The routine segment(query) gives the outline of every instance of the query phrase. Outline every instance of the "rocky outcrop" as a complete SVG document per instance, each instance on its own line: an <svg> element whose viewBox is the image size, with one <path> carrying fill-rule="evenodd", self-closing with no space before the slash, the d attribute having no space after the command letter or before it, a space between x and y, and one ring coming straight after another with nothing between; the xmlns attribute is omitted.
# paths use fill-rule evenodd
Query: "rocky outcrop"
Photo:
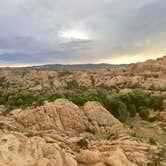
<svg viewBox="0 0 166 166"><path fill-rule="evenodd" d="M68 82L75 81L78 85L87 87L90 86L94 86L117 87L123 89L127 88L134 89L140 87L144 89L155 90L166 90L166 56L153 60L149 60L129 66L125 67L124 66L114 67L90 68L86 69L84 68L80 68L66 69L67 71L69 70L68 74L61 75L64 71L60 69L56 71L54 69L46 70L42 68L37 70L33 68L21 69L0 68L1 82L0 88L5 86L3 85L7 84L7 81L10 88L24 89L35 90L40 90L44 88L57 89L63 88L67 86Z"/></svg>
<svg viewBox="0 0 166 166"><path fill-rule="evenodd" d="M41 136L36 136L26 137L23 133L7 131L1 131L0 134L1 135L0 140L0 164L3 164L3 166L64 166L146 166L150 162L158 156L153 154L161 153L157 146L149 145L144 143L138 142L131 140L120 140L120 139L112 141L106 140L90 141L89 149L77 151L73 151L68 145L64 146L63 142L65 142L65 138L59 141L57 137L51 138L45 135ZM68 143L72 143L71 139L67 139ZM164 156L162 160L164 162Z"/></svg>
<svg viewBox="0 0 166 166"><path fill-rule="evenodd" d="M100 103L96 102L88 102L81 108L69 101L65 99L58 99L53 102L49 103L48 102L43 105L45 106L38 107L33 109L21 110L17 110L13 111L14 119L15 117L16 121L24 126L24 128L27 128L35 130L50 130L52 129L64 132L69 132L74 134L78 133L82 133L86 131L88 132L92 132L97 136L101 138L108 138L112 136L117 137L123 134L127 133L126 130L123 125L108 112Z"/></svg>
<svg viewBox="0 0 166 166"><path fill-rule="evenodd" d="M81 154L78 154L77 158L76 158L79 164L84 164L84 166L92 165L95 166L137 166L137 165L128 160L122 149L118 148L116 150L108 152L104 152L94 151L84 150L79 153Z"/></svg>
<svg viewBox="0 0 166 166"><path fill-rule="evenodd" d="M126 133L124 127L120 121L118 120L103 107L100 103L93 101L94 102L89 102L85 103L82 109L89 122L89 124L88 128L92 130L94 129L97 135L101 136L103 138L107 138L111 139L111 137L117 137L121 136Z"/></svg>
<svg viewBox="0 0 166 166"><path fill-rule="evenodd" d="M66 99L59 99L50 103L46 102L43 106L31 109L21 110L17 109L12 111L10 116L0 118L1 129L0 130L0 165L7 166L83 166L145 166L149 163L156 164L156 158L158 163L166 163L165 160L166 148L162 148L158 146L149 144L136 139L129 136L128 131L124 128L123 124L111 115L102 105L97 102L93 102L93 101L85 103L81 108Z"/></svg>
<svg viewBox="0 0 166 166"><path fill-rule="evenodd" d="M58 144L54 143L50 144L46 142L44 138L38 137L27 138L21 134L17 133L1 133L0 142L0 164L2 164L2 166L77 166L77 162L76 161L70 153L67 153L58 146Z"/></svg>

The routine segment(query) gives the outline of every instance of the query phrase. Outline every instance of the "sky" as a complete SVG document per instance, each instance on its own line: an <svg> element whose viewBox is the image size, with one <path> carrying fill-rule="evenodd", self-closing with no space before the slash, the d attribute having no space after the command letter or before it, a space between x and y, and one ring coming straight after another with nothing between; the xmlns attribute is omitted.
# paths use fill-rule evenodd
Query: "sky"
<svg viewBox="0 0 166 166"><path fill-rule="evenodd" d="M55 63L62 64L98 63L109 63L114 64L131 63L160 57L166 54L166 0L83 0L0 0L0 66L23 66L47 64L51 64Z"/></svg>

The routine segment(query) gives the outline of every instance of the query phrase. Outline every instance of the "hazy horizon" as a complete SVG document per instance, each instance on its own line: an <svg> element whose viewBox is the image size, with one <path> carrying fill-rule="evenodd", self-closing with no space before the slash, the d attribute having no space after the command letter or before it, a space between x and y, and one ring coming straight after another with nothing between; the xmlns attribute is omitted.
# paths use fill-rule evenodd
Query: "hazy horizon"
<svg viewBox="0 0 166 166"><path fill-rule="evenodd" d="M68 1L60 0L6 0L4 1L0 1L0 19L1 23L0 32L0 66L29 66L49 64L97 64L101 63L116 64L127 64L139 62L160 57L166 54L165 40L166 32L166 9L165 11L166 1L162 0L148 0L144 1L130 0L123 1L117 0L93 0L89 1L73 0Z"/></svg>

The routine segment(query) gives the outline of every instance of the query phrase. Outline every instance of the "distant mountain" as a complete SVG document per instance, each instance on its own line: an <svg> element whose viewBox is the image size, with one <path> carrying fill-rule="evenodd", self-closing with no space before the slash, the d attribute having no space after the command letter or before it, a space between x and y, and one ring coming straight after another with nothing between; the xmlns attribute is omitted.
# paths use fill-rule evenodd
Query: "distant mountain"
<svg viewBox="0 0 166 166"><path fill-rule="evenodd" d="M38 66L32 66L32 68L37 69L42 69L57 68L66 68L64 69L71 68L95 68L110 67L125 67L134 65L132 64L113 64L101 63L99 64L50 64Z"/></svg>

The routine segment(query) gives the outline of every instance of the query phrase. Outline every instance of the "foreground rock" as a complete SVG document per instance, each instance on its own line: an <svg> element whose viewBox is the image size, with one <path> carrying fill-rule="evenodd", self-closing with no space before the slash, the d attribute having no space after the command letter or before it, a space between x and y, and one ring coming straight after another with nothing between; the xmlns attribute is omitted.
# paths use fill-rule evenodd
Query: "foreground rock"
<svg viewBox="0 0 166 166"><path fill-rule="evenodd" d="M45 139L44 139L40 137L36 137L28 138L18 133L8 134L10 133L1 133L0 144L0 163L3 163L3 166L54 166L75 166L78 164L77 163L73 158L72 154L67 153L63 150L55 143L50 144L46 143Z"/></svg>
<svg viewBox="0 0 166 166"><path fill-rule="evenodd" d="M1 117L0 120L1 125L0 136L0 165L5 166L145 166L149 163L158 166L165 164L166 152L166 148L153 145L139 141L135 138L130 137L126 128L103 107L97 102L87 102L82 108L65 99L59 99L51 103L46 102L43 106L32 109L22 110L14 110L11 116L7 117Z"/></svg>
<svg viewBox="0 0 166 166"><path fill-rule="evenodd" d="M100 103L96 102L88 102L81 108L69 101L65 99L57 99L56 101L51 103L47 103L43 106L32 109L28 109L23 111L21 110L17 110L13 111L14 119L15 117L16 121L24 126L24 128L27 128L35 130L50 130L52 129L64 132L64 133L67 132L73 135L85 132L85 131L92 132L97 136L103 138L109 138L112 136L117 136L115 137L121 136L121 135L126 133L126 130L123 125L106 110Z"/></svg>
<svg viewBox="0 0 166 166"><path fill-rule="evenodd" d="M44 137L33 136L31 137L27 137L22 134L15 132L10 132L6 131L1 133L0 144L0 163L3 163L3 166L64 166L140 166L146 166L150 162L157 158L157 154L161 150L156 146L149 145L144 143L140 143L130 140L124 140L108 141L104 140L94 141L90 141L90 145L91 149L84 150L83 149L78 152L72 151L68 145L64 146L60 140L58 143L55 137L52 142L48 141L48 138ZM163 159L160 161L164 161L165 157L163 155ZM65 142L65 138L63 141Z"/></svg>

